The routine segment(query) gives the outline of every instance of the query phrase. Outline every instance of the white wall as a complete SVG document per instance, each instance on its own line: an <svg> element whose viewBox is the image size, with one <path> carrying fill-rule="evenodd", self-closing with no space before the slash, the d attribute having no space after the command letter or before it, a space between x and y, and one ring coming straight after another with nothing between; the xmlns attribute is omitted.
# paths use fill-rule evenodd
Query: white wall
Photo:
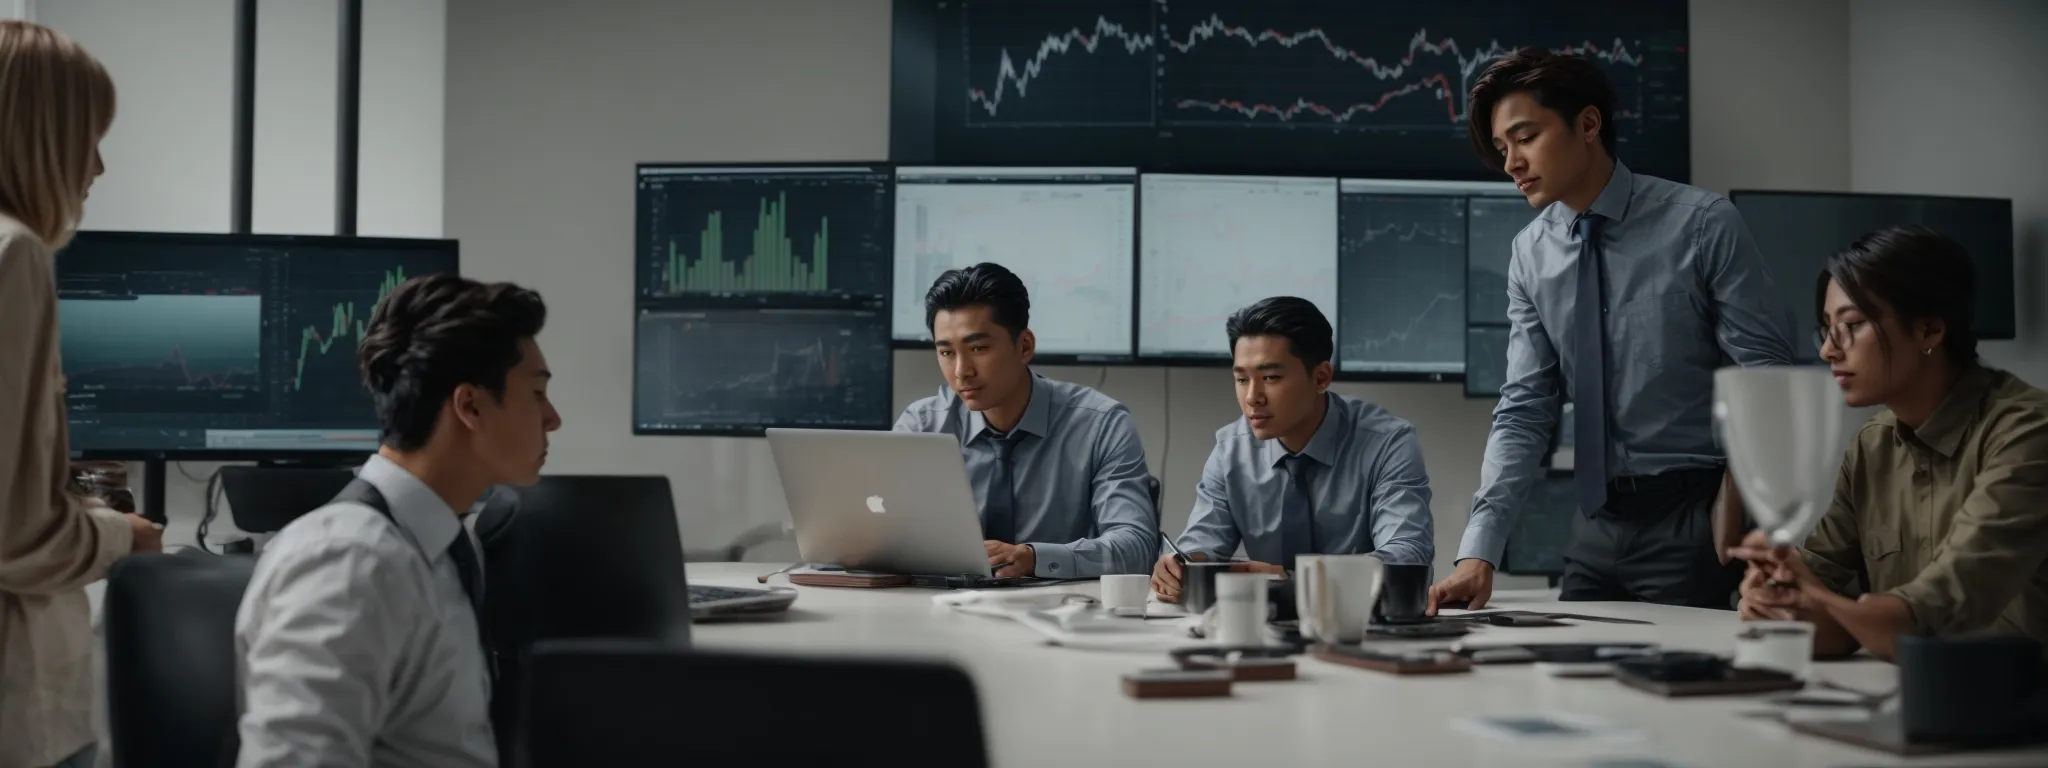
<svg viewBox="0 0 2048 768"><path fill-rule="evenodd" d="M2048 386L2048 247L2048 146L2041 138L2048 123L2048 101L2042 100L2038 75L2043 38L2048 38L2048 4L2032 0L1959 0L1937 4L1904 0L1860 0L1851 13L1850 131L1853 189L1860 191L2009 197L2014 200L2018 339L1981 344L1986 362L2006 368L2037 386Z"/></svg>
<svg viewBox="0 0 2048 768"><path fill-rule="evenodd" d="M88 201L85 226L95 229L224 232L230 227L233 0L186 0L142 3L131 0L40 0L29 17L75 37L105 63L117 84L120 114L102 149L108 168ZM441 0L371 0L365 3L362 69L358 232L365 235L441 237L445 2ZM265 0L259 3L253 227L256 232L329 234L334 230L337 3L332 0ZM166 494L171 513L167 542L193 543L206 479L216 464L197 462L172 467ZM211 538L219 542L235 535L224 510Z"/></svg>
<svg viewBox="0 0 2048 768"><path fill-rule="evenodd" d="M765 444L749 440L630 437L631 169L636 162L882 159L888 150L889 0L619 0L598 10L543 0L451 0L448 10L447 232L464 241L466 271L478 277L519 281L540 290L556 309L543 343L558 374L557 400L565 418L549 470L665 473L675 482L685 539L694 547L721 544L751 524L787 515ZM1692 21L1695 169L1702 186L1846 188L1847 3L1843 0L1791 3L1762 0L1695 0ZM1219 369L1114 368L1102 389L1131 406L1153 466L1167 484L1164 520L1169 531L1183 526L1213 430L1236 415L1227 378ZM1478 473L1491 403L1464 400L1457 385L1344 385L1338 390L1380 402L1419 425L1434 486L1440 568L1453 556ZM927 353L897 353L896 405L936 391L941 381ZM1048 369L1047 374L1093 384L1103 371Z"/></svg>

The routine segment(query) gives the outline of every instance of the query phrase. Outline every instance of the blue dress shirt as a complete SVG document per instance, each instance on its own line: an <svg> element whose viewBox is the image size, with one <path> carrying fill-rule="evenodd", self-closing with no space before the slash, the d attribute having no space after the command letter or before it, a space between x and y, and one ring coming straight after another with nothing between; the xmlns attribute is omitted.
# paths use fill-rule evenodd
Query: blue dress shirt
<svg viewBox="0 0 2048 768"><path fill-rule="evenodd" d="M1311 460L1308 487L1318 552L1325 554L1373 553L1393 564L1430 564L1434 554L1430 488L1419 438L1413 425L1377 405L1326 392L1326 415L1301 455ZM1281 512L1290 477L1280 464L1289 455L1277 439L1259 440L1243 417L1217 431L1215 446L1205 466L1187 528L1176 543L1184 553L1206 552L1213 559L1228 558L1242 542L1250 559L1293 568L1292 562L1277 562L1282 547Z"/></svg>
<svg viewBox="0 0 2048 768"><path fill-rule="evenodd" d="M1784 365L1792 362L1791 334L1777 302L1777 288L1738 212L1724 197L1692 186L1635 174L1620 162L1590 210L1605 218L1598 235L1605 271L1604 296L1584 299L1577 294L1576 269L1580 247L1570 230L1576 214L1561 202L1551 204L1514 238L1509 273L1507 375L1486 447L1481 478L1457 558L1499 563L1515 515L1541 471L1540 458L1549 451L1563 402L1576 391L1570 373L1577 353L1571 322L1580 300L1600 300L1609 352L1606 382L1609 408L1609 478L1726 465L1710 419L1714 371L1731 363L1747 366Z"/></svg>
<svg viewBox="0 0 2048 768"><path fill-rule="evenodd" d="M1157 550L1158 532L1155 509L1146 485L1148 471L1142 445L1127 407L1088 387L1032 375L1030 401L1015 429L1024 433L1011 458L1018 543L1032 544L1036 576L1054 578L1089 578L1107 574L1148 574ZM895 431L948 433L958 438L979 513L986 508L996 461L996 433L978 412L968 409L948 387L910 405L895 424Z"/></svg>

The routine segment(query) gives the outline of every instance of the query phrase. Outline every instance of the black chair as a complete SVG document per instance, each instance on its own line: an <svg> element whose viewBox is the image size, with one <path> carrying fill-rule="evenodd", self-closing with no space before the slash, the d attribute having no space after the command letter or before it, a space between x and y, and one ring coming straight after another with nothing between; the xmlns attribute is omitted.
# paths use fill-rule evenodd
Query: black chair
<svg viewBox="0 0 2048 768"><path fill-rule="evenodd" d="M518 732L516 694L524 685L527 652L534 643L545 640L616 638L651 640L687 645L691 626L686 568L670 486L666 476L548 475L529 487L494 487L476 507L476 531L484 550L486 597L482 622L488 629L500 673L491 708L501 752L510 752Z"/></svg>
<svg viewBox="0 0 2048 768"><path fill-rule="evenodd" d="M235 730L238 715L234 620L256 562L252 556L219 556L188 550L177 554L141 553L117 560L108 572L104 606L108 713L113 761L115 768L205 767L231 765L240 745Z"/></svg>
<svg viewBox="0 0 2048 768"><path fill-rule="evenodd" d="M550 641L533 646L522 704L523 747L511 765L517 768L678 765L938 765L974 768L988 764L977 693L971 677L954 665L933 662L783 657L748 653L699 651L653 641Z"/></svg>

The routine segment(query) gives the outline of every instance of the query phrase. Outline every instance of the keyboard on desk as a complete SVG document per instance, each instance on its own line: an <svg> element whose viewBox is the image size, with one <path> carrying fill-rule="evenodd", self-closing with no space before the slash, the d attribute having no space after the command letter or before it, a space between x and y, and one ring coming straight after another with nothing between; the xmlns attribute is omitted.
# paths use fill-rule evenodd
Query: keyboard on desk
<svg viewBox="0 0 2048 768"><path fill-rule="evenodd" d="M688 585L688 594L693 618L698 618L779 612L787 609L796 600L796 591L788 589L772 589L740 588L704 585Z"/></svg>

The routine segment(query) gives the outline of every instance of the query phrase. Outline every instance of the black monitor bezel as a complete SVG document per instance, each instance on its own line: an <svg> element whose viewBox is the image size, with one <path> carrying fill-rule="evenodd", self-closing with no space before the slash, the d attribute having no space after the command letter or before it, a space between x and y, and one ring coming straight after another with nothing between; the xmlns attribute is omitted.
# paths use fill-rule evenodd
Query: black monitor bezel
<svg viewBox="0 0 2048 768"><path fill-rule="evenodd" d="M445 251L453 274L461 275L460 240L453 238L413 238L378 236L373 237L299 234L257 234L158 232L127 230L80 230L66 249L78 243L78 238L124 244L165 244L289 250L295 248ZM73 461L214 461L221 462L266 461L301 462L318 466L337 464L353 457L365 457L376 452L376 447L323 450L235 449L146 449L125 447L84 449L71 445L68 453ZM55 256L61 271L62 249Z"/></svg>
<svg viewBox="0 0 2048 768"><path fill-rule="evenodd" d="M2002 206L2010 226L2017 227L2015 201L2008 197L1899 193L1768 189L1746 188L1730 190L1726 198L1740 213L1744 197L1751 199L1774 197L1787 198L1820 198L1913 201L1939 201ZM2012 306L2013 323L2010 328L1988 331L1976 328L1979 341L2008 341L2017 339L2021 319L2018 297L2018 282L2016 274L2004 276L2002 280L1980 274L1978 280L1980 292L1988 286L2003 284L2011 291L2006 303ZM2012 248L2006 259L2016 271L2020 263L2022 239L2016 228L2011 234Z"/></svg>
<svg viewBox="0 0 2048 768"><path fill-rule="evenodd" d="M895 233L894 203L896 191L896 164L882 161L853 159L830 161L762 161L752 162L730 161L708 162L675 161L635 163L635 198L633 268L630 289L631 347L628 374L632 380L625 408L632 437L720 437L763 438L767 429L785 425L726 425L673 428L649 428L638 420L637 407L640 400L638 357L641 343L639 315L644 308L638 260L644 252L643 231L638 220L638 183L649 169L704 169L710 171L735 171L749 168L798 171L843 168L879 173L884 179L886 194L890 202L890 215L883 221L882 234L888 241L892 271ZM731 309L745 309L750 302L760 309L774 309L779 302L763 296L706 296L703 303ZM793 309L820 308L865 309L860 298L807 297L790 303ZM880 293L879 304L884 323L893 324L893 273L891 288ZM873 426L843 427L858 430L887 430L897 416L892 405ZM884 364L893 393L895 368L893 345Z"/></svg>

